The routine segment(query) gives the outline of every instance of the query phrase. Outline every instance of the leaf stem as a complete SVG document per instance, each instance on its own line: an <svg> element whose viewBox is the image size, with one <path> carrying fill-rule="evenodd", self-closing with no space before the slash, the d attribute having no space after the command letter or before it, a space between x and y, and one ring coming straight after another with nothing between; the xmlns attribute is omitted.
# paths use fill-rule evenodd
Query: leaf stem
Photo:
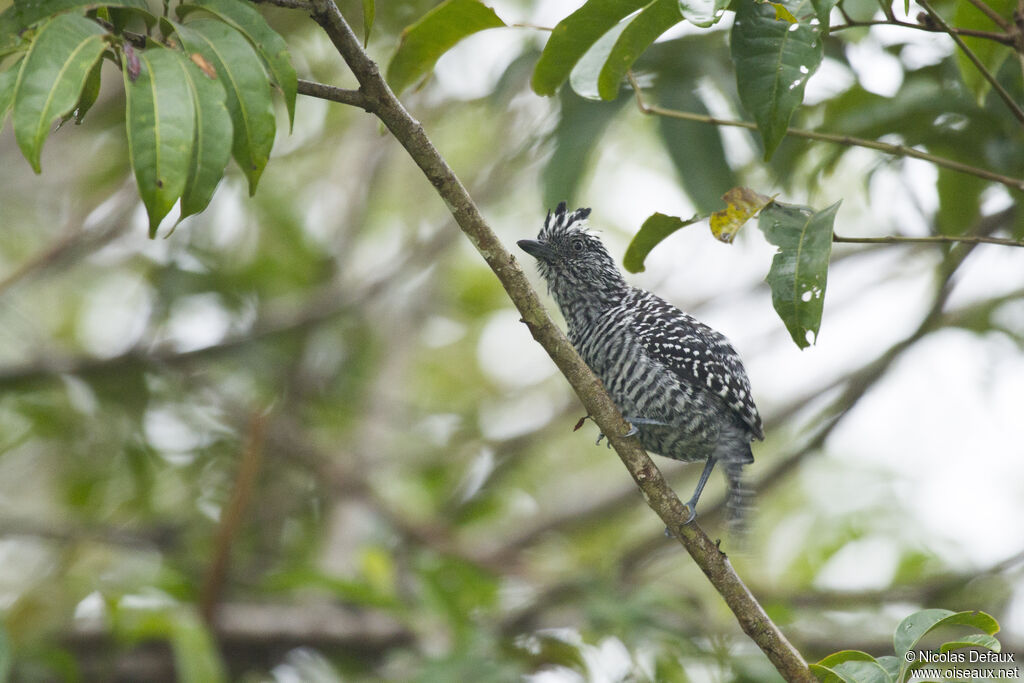
<svg viewBox="0 0 1024 683"><path fill-rule="evenodd" d="M841 236L833 233L833 243L885 244L949 244L953 243L976 244L991 244L1014 247L1024 247L1024 241L997 237L974 235L960 235L899 236L859 237Z"/></svg>
<svg viewBox="0 0 1024 683"><path fill-rule="evenodd" d="M930 162L938 166L1002 184L1016 190L1024 191L1024 180L1004 175L935 155L901 144L897 145L846 135L820 132L789 127L786 135L800 138L872 149L895 156L914 158ZM643 97L641 90L632 73L627 73L627 77L632 85L639 110L646 115L654 115L722 126L738 127L756 131L758 126L752 122L724 119L706 115L665 108L647 103Z"/></svg>

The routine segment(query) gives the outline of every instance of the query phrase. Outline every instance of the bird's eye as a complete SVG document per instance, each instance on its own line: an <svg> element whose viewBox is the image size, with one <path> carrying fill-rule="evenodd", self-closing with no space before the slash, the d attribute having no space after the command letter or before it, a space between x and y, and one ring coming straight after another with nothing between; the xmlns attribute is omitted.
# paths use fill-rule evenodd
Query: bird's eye
<svg viewBox="0 0 1024 683"><path fill-rule="evenodd" d="M578 253L583 251L585 247L584 241L581 239L576 239L571 242L571 247L573 251Z"/></svg>

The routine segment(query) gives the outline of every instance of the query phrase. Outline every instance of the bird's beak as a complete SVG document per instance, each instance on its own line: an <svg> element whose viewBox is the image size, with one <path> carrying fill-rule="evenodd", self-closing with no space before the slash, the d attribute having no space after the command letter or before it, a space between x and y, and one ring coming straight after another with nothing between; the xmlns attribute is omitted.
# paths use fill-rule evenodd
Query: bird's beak
<svg viewBox="0 0 1024 683"><path fill-rule="evenodd" d="M535 240L518 240L517 245L524 251L538 259L547 260L552 256L552 251L545 243Z"/></svg>

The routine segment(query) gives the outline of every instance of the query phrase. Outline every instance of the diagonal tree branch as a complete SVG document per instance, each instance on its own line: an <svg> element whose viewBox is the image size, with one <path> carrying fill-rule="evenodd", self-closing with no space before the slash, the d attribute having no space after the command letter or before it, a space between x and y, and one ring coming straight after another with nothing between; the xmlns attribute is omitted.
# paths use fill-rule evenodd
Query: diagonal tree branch
<svg viewBox="0 0 1024 683"><path fill-rule="evenodd" d="M382 78L378 66L367 54L333 0L313 0L313 17L325 31L354 74L373 111L405 149L443 199L459 226L491 268L520 312L532 335L546 350L609 440L643 493L648 503L685 547L732 610L745 633L753 639L783 676L789 681L815 681L803 658L780 631L733 569L728 559L697 525L684 525L688 511L643 449L634 440L625 437L628 426L598 379L584 363L560 330L553 324L518 264L487 224L461 182L435 148L419 123L413 119Z"/></svg>

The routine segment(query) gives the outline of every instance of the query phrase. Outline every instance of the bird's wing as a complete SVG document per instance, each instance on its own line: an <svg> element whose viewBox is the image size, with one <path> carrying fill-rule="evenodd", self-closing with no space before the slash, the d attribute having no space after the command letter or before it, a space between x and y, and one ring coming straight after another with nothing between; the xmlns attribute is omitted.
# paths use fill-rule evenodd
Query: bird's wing
<svg viewBox="0 0 1024 683"><path fill-rule="evenodd" d="M702 387L708 392L720 397L750 429L753 437L763 439L763 429L760 416L754 403L748 378L740 358L726 337L660 298L642 290L637 290L638 298L634 306L634 332L641 344L649 354L670 369L687 384Z"/></svg>

